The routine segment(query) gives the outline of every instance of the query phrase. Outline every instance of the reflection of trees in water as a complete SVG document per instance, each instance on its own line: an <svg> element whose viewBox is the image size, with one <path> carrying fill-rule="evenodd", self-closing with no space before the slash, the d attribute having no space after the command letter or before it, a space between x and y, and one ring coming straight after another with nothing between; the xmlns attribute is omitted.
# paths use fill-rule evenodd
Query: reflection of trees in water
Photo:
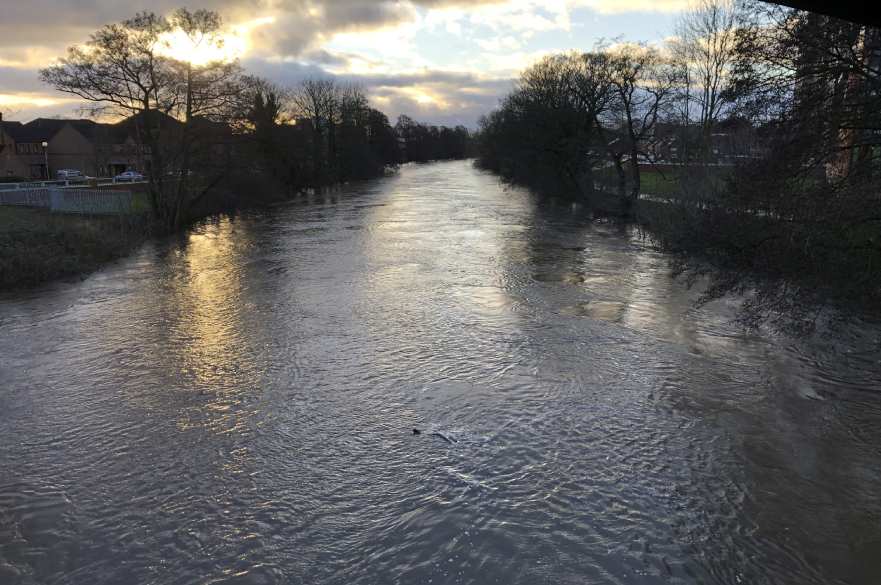
<svg viewBox="0 0 881 585"><path fill-rule="evenodd" d="M594 222L588 213L564 204L534 200L523 233L505 243L508 270L519 274L532 302L571 319L588 348L594 331L604 332L602 321L626 328L640 355L637 375L644 390L645 408L701 425L671 439L670 456L677 464L673 505L689 508L675 528L687 550L691 550L701 571L720 578L765 579L775 562L782 566L802 565L807 575L840 575L843 582L874 582L877 571L868 560L880 548L877 527L881 510L876 496L881 485L877 454L870 450L853 453L852 426L838 417L852 418L847 406L808 399L797 392L804 381L782 365L788 352L756 336L745 335L732 321L735 309L720 303L698 308L694 303L698 294L672 278L666 257L641 243L638 236L625 228ZM715 437L711 443L690 440L689 435ZM868 561L860 566L839 561L855 557ZM535 345L548 343L545 333L536 332ZM711 524L688 517L703 514L715 519ZM838 502L843 498L852 503L843 508ZM878 444L877 436L865 445Z"/></svg>

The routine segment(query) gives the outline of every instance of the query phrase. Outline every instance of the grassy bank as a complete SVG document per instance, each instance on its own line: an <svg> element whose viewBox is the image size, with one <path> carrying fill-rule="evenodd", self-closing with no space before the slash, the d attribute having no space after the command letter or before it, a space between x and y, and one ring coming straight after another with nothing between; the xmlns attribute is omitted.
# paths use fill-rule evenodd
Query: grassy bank
<svg viewBox="0 0 881 585"><path fill-rule="evenodd" d="M50 213L46 210L22 207L0 206L0 290L30 286L53 279L86 274L111 261L127 254L144 239L145 231L135 218L105 217L88 217Z"/></svg>
<svg viewBox="0 0 881 585"><path fill-rule="evenodd" d="M88 216L52 213L45 209L0 205L0 291L28 287L59 278L85 276L109 262L125 256L145 240L150 233L157 234L166 233L161 226L150 224L148 195L145 185L120 185L100 187L102 191L122 190L133 192L133 213L113 216ZM258 176L232 175L228 180L190 208L188 217L180 229L186 229L191 223L215 214L234 213L241 210L273 205L290 199L298 193L276 181Z"/></svg>
<svg viewBox="0 0 881 585"><path fill-rule="evenodd" d="M693 184L696 178L700 178L702 187L717 190L722 189L733 171L733 167L717 166L703 167L695 166L685 167L676 165L662 164L652 165L647 164L641 165L640 180L640 189L641 193L653 196L668 197L676 197L682 193L684 184ZM618 176L613 168L607 167L594 174L599 188L614 193L618 188ZM629 190L632 185L628 174L625 190Z"/></svg>

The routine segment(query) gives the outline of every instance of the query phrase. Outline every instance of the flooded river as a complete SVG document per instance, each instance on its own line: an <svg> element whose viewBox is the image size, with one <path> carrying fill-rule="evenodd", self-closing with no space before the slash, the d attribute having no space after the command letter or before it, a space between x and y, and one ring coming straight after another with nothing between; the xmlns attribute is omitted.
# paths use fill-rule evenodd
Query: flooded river
<svg viewBox="0 0 881 585"><path fill-rule="evenodd" d="M303 199L277 208L209 222L172 241L157 242L85 279L0 297L0 584L620 584L689 583L760 584L869 584L881 582L881 327L855 323L832 338L796 340L766 333L746 334L731 323L735 306L720 302L696 309L694 293L670 278L667 259L630 230L594 221L580 208L540 201L460 162L404 167L398 175Z"/></svg>

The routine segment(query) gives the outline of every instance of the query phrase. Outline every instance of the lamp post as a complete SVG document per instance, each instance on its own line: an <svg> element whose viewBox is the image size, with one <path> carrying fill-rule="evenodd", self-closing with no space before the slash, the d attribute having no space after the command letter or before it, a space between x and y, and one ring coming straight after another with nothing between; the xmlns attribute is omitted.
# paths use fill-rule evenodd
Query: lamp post
<svg viewBox="0 0 881 585"><path fill-rule="evenodd" d="M47 140L42 142L42 147L44 151L44 156L46 172L46 180L50 180L51 177L48 162L48 144Z"/></svg>

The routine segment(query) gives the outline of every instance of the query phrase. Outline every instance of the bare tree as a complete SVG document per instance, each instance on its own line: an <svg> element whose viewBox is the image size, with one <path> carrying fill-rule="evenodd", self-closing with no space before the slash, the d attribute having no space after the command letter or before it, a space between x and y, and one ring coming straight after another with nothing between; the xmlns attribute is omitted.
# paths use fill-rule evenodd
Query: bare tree
<svg viewBox="0 0 881 585"><path fill-rule="evenodd" d="M150 151L154 169L160 170L164 168L160 146L161 127L160 114L169 114L178 104L179 94L173 68L169 59L162 56L162 36L169 31L169 22L164 18L151 13L141 13L132 18L117 24L106 25L91 35L85 47L73 46L59 63L41 70L40 78L60 91L74 95L92 104L94 113L107 113L125 116L136 116L137 141ZM164 208L159 180L155 172L150 174L150 203L155 218L161 220Z"/></svg>
<svg viewBox="0 0 881 585"><path fill-rule="evenodd" d="M195 186L192 180L191 163L197 151L211 145L201 144L194 123L194 118L201 118L203 123L216 123L227 124L233 117L245 115L241 105L241 98L251 80L243 75L239 62L218 59L203 63L195 63L191 60L172 62L177 70L180 97L177 101L178 107L177 117L184 121L174 175L177 182L171 220L174 227L181 224L187 205L202 197L221 180L225 173L226 165L222 164L208 177L208 169L201 169L201 184ZM193 51L219 49L223 46L222 19L218 13L202 9L192 11L181 7L173 13L169 23L172 32L179 31L186 37Z"/></svg>
<svg viewBox="0 0 881 585"><path fill-rule="evenodd" d="M686 126L691 120L690 102L696 102L703 144L704 155L708 154L710 133L728 104L725 90L735 63L739 14L737 0L694 0L689 9L681 15L676 27L676 38L670 45L670 50L680 65L685 84L684 106Z"/></svg>
<svg viewBox="0 0 881 585"><path fill-rule="evenodd" d="M143 167L145 153L149 153L151 167L148 174L151 209L156 220L170 230L182 224L187 207L218 182L217 177L210 177L194 190L189 180L191 161L196 152L207 147L197 139L192 123L198 118L227 124L231 118L246 111L240 102L246 86L254 80L243 76L239 64L218 61L201 64L181 61L169 56L169 34L182 30L195 48L204 44L220 45L220 16L210 11L180 9L169 19L146 12L117 24L106 25L91 35L85 47L73 46L60 62L41 71L41 79L61 91L75 95L91 103L93 112L120 116L131 120ZM177 181L171 185L167 180L170 171L177 175Z"/></svg>
<svg viewBox="0 0 881 585"><path fill-rule="evenodd" d="M626 45L614 51L611 56L611 89L614 97L612 111L620 120L620 131L625 147L616 149L615 164L620 169L620 152L627 152L630 173L630 194L625 199L625 207L628 212L641 193L640 160L650 158L649 146L654 129L659 119L671 106L680 78L676 67L662 57L659 51L643 45Z"/></svg>
<svg viewBox="0 0 881 585"><path fill-rule="evenodd" d="M339 89L336 83L331 79L306 79L289 93L289 107L295 118L308 121L312 124L313 163L316 176L322 181L327 181L331 175L328 161L328 153L332 152L335 118L339 97Z"/></svg>

